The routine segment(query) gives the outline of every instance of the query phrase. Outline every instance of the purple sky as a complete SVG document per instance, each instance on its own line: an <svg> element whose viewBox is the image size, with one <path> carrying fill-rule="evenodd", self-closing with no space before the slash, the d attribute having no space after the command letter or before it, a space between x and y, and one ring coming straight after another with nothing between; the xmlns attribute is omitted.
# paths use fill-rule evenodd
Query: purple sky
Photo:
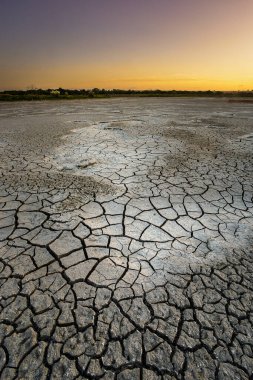
<svg viewBox="0 0 253 380"><path fill-rule="evenodd" d="M9 88L25 88L32 84L39 87L97 87L148 88L155 87L180 88L203 87L205 83L220 87L224 78L223 86L236 85L253 85L253 74L247 63L252 56L250 49L253 37L252 24L253 0L93 0L1 0L0 7L0 89ZM231 61L233 67L226 69Z"/></svg>

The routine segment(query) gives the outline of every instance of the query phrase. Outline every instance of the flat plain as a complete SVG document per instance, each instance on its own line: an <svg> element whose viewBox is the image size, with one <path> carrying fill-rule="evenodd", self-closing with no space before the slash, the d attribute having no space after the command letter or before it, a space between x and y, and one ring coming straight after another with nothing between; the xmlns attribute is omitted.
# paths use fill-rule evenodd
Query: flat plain
<svg viewBox="0 0 253 380"><path fill-rule="evenodd" d="M119 98L67 101L1 103L0 109L0 378L4 380L17 379L104 379L131 380L252 379L253 365L253 201L253 111L252 104L230 103L225 99L177 98Z"/></svg>

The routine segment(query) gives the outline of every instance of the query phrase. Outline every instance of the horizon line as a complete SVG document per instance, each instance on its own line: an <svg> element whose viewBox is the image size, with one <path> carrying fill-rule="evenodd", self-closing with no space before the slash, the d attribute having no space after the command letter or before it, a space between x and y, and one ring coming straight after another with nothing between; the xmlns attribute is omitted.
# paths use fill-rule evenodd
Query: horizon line
<svg viewBox="0 0 253 380"><path fill-rule="evenodd" d="M83 87L77 88L65 88L60 86L58 87L34 87L30 86L32 87L20 88L16 88L0 89L0 92L15 91L37 91L41 90L45 91L50 90L64 90L69 91L67 90L74 91L91 91L95 90L104 91L134 91L138 92L149 91L154 92L158 91L163 92L181 92L179 91L188 92L224 92L228 93L237 92L253 92L253 87L251 90L250 88L246 90L246 89L221 90L215 89L202 89L196 90L192 89L173 89L145 88L141 89L129 88L107 88L91 87L87 88Z"/></svg>

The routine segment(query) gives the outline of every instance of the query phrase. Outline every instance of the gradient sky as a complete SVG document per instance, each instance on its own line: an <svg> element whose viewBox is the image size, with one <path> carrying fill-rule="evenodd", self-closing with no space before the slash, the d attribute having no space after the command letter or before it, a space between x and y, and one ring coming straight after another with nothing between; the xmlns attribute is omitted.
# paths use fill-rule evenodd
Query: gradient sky
<svg viewBox="0 0 253 380"><path fill-rule="evenodd" d="M47 88L91 88L180 89L189 89L236 90L253 89L253 0L0 0L0 89L25 89L30 87Z"/></svg>

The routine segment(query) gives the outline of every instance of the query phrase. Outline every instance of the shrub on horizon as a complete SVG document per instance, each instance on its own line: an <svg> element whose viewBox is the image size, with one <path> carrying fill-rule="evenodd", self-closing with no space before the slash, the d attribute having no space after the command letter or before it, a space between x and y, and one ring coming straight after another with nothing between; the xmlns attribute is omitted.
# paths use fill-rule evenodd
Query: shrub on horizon
<svg viewBox="0 0 253 380"><path fill-rule="evenodd" d="M60 91L58 90L51 90L50 95L52 95L56 97L58 97L60 95Z"/></svg>

